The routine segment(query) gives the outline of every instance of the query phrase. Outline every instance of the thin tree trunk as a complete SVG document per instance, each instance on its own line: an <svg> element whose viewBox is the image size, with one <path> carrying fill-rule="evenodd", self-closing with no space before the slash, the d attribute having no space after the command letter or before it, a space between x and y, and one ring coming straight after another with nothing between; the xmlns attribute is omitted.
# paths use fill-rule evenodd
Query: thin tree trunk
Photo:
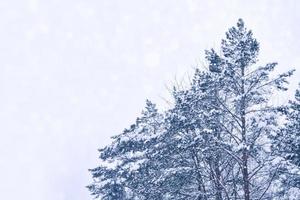
<svg viewBox="0 0 300 200"><path fill-rule="evenodd" d="M216 200L222 200L222 190L221 181L220 183L221 179L221 172L219 166L219 161L220 157L218 152L216 156L215 166L216 182Z"/></svg>
<svg viewBox="0 0 300 200"><path fill-rule="evenodd" d="M244 67L242 67L242 89L241 93L242 97L241 102L241 112L242 138L243 145L242 156L242 169L243 181L244 199L246 200L250 200L249 178L248 165L248 151L247 146L246 127L246 114L245 110L246 105L245 98L244 93L245 95L245 86L244 77L245 73L244 71Z"/></svg>
<svg viewBox="0 0 300 200"><path fill-rule="evenodd" d="M244 149L243 152L243 158L242 156L243 163L243 167L242 171L243 175L243 182L244 198L246 200L250 200L250 196L249 181L248 164L248 157L247 153L248 154L246 149Z"/></svg>
<svg viewBox="0 0 300 200"><path fill-rule="evenodd" d="M193 159L197 174L198 188L198 190L200 193L197 198L197 200L207 200L207 198L205 184L203 181L203 179L200 171L199 170L199 164L200 162L196 152L193 149L192 153L193 155Z"/></svg>
<svg viewBox="0 0 300 200"><path fill-rule="evenodd" d="M221 157L219 148L218 148L220 144L219 143L220 139L221 141L221 132L219 128L217 126L221 123L220 116L218 116L216 120L218 125L214 128L216 129L215 136L217 139L216 143L215 141L216 154L214 158L213 164L213 168L215 175L215 179L216 195L215 199L218 200L222 200L222 188L223 190L221 183L221 178L220 161ZM215 89L214 93L215 97L215 101L216 105L218 105L218 101L219 93L217 89Z"/></svg>
<svg viewBox="0 0 300 200"><path fill-rule="evenodd" d="M233 190L234 196L234 200L237 200L238 199L237 192L237 185L236 180L237 182L236 177L236 176L234 172L234 166L233 164L233 168L231 172L232 172L233 184Z"/></svg>

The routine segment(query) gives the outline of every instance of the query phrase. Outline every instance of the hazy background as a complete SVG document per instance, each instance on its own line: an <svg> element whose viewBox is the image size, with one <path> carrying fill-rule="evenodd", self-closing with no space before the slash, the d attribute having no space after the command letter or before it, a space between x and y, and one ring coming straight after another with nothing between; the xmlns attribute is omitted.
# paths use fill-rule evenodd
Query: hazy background
<svg viewBox="0 0 300 200"><path fill-rule="evenodd" d="M164 98L168 99L168 88L175 79L180 82L183 77L192 72L194 67L204 62L203 49L219 47L220 41L227 29L236 23L238 18L243 18L247 26L253 30L261 45L260 61L264 62L278 61L281 71L294 67L299 69L293 78L292 89L300 79L300 11L300 0L268 1L241 1L159 0L155 1L141 0L28 0L0 0L0 158L0 200L86 200L91 199L85 186L91 182L87 169L98 166L98 148L106 144L111 136L119 133L133 122L143 108L146 97L152 100L162 108L166 105Z"/></svg>

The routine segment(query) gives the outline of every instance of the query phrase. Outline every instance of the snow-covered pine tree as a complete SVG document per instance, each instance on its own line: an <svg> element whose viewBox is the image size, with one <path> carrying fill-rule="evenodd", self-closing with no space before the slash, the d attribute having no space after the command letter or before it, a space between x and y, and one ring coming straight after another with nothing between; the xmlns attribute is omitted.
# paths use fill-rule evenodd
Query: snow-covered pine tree
<svg viewBox="0 0 300 200"><path fill-rule="evenodd" d="M270 96L274 90L286 90L287 78L292 75L293 70L279 75L273 78L270 77L270 73L275 69L276 63L271 63L261 67L256 67L257 58L259 51L259 44L253 36L252 32L246 29L244 22L240 19L235 27L230 28L226 35L226 39L222 40L221 55L212 50L207 53L211 71L219 75L219 81L222 86L219 91L218 100L222 112L226 113L228 123L223 125L232 129L227 136L232 138L231 143L227 144L233 149L228 154L237 161L237 167L234 172L237 191L235 191L237 200L241 198L246 200L255 199L268 199L273 198L272 190L270 191L277 169L270 169L272 161L276 158L273 154L270 148L271 142L268 135L275 134L277 127L278 113L276 107L269 105Z"/></svg>
<svg viewBox="0 0 300 200"><path fill-rule="evenodd" d="M299 87L296 91L295 96L295 100L289 102L289 109L287 113L287 122L284 129L282 130L284 133L283 137L281 141L283 143L280 145L282 156L286 159L291 163L299 167L300 169L300 85L299 83ZM300 186L300 181L298 184L299 188Z"/></svg>
<svg viewBox="0 0 300 200"><path fill-rule="evenodd" d="M282 159L282 164L278 178L281 182L280 194L281 199L300 199L300 83L299 87L296 91L294 100L289 101L289 105L283 109L286 116L286 122L283 128L279 130L277 135L274 138L273 149Z"/></svg>
<svg viewBox="0 0 300 200"><path fill-rule="evenodd" d="M167 129L160 141L161 148L157 149L159 155L167 156L167 162L161 169L161 175L157 180L164 188L165 194L164 199L184 199L188 200L197 199L211 199L211 197L216 197L216 199L222 199L222 194L224 191L221 181L221 167L219 165L226 162L223 158L220 148L223 144L218 140L221 133L218 122L223 115L216 110L217 104L215 99L217 82L214 82L214 76L209 72L203 72L196 70L191 88L187 90L173 90L175 103L174 107L167 112L166 119ZM224 165L222 168L224 170Z"/></svg>
<svg viewBox="0 0 300 200"><path fill-rule="evenodd" d="M299 83L299 87L296 91L295 95L295 99L294 101L290 101L290 107L289 105L290 110L287 115L287 119L288 121L284 130L287 137L282 140L285 146L282 146L282 151L285 158L291 163L295 165L299 168L300 168L300 85ZM295 186L299 187L300 189L300 177L298 177L299 179Z"/></svg>
<svg viewBox="0 0 300 200"><path fill-rule="evenodd" d="M286 90L287 78L292 75L293 70L270 79L270 74L274 69L277 63L271 63L261 67L255 67L259 50L259 45L252 33L245 28L243 20L239 20L237 26L230 29L226 34L226 39L222 41L222 54L218 55L215 50L207 51L207 58L209 62L209 72L201 74L197 84L193 83L191 88L186 91L178 91L175 96L175 108L169 111L167 136L165 141L167 148L163 151L163 155L168 155L171 162L169 168L164 170L171 173L166 173L165 179L174 180L174 183L163 184L170 186L169 191L176 190L173 194L165 193L172 199L188 198L209 199L261 199L274 198L271 188L279 166L273 166L272 164L276 157L270 149L271 141L268 137L276 132L279 114L276 107L268 105L273 90ZM188 173L193 177L200 177L191 183L185 180L193 180L186 177ZM177 180L183 188L174 187ZM191 194L185 197L181 194ZM185 172L181 168L185 166ZM201 177L209 177L205 180Z"/></svg>
<svg viewBox="0 0 300 200"><path fill-rule="evenodd" d="M100 155L100 166L90 170L91 173L94 180L93 184L87 186L93 196L102 200L111 200L156 199L160 199L160 193L155 193L158 191L151 191L156 188L150 182L153 175L149 166L151 163L147 150L156 143L156 139L163 129L163 115L157 112L155 104L147 100L145 109L142 111L142 115L137 119L135 124L131 125L129 129L125 129L122 133L112 138L113 140L112 144L107 146L103 149L99 149ZM156 165L150 165L153 167Z"/></svg>

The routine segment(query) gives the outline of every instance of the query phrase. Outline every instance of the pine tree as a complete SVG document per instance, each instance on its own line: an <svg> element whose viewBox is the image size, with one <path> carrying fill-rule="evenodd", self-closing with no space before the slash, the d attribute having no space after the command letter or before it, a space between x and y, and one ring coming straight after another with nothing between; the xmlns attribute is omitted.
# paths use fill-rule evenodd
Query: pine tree
<svg viewBox="0 0 300 200"><path fill-rule="evenodd" d="M147 100L145 109L142 113L141 117L137 119L135 124L131 125L129 129L125 129L122 134L115 136L111 145L99 150L100 154L100 166L90 170L94 179L94 183L88 186L87 187L96 198L100 198L104 200L137 199L153 199L150 192L152 191L147 189L151 184L148 182L151 177L149 173L150 168L148 166L150 162L149 156L145 150L150 149L155 143L156 138L161 131L162 127L162 115L158 113L155 104Z"/></svg>
<svg viewBox="0 0 300 200"><path fill-rule="evenodd" d="M299 83L299 87L296 91L295 96L295 100L289 102L289 110L287 113L287 122L284 129L282 131L284 132L285 136L281 141L283 143L281 147L281 151L284 156L284 158L288 160L291 163L299 167L300 167L300 85Z"/></svg>
<svg viewBox="0 0 300 200"><path fill-rule="evenodd" d="M219 74L219 81L222 85L217 98L222 112L226 113L229 124L222 124L225 126L232 127L232 131L228 131L228 137L232 138L230 145L232 150L229 155L236 159L238 166L237 170L241 172L236 175L236 180L240 180L237 189L242 188L244 200L256 199L271 198L272 194L268 192L276 174L277 170L266 167L275 159L269 147L271 142L267 137L275 132L279 115L277 111L276 107L268 105L271 93L271 91L278 90L286 90L285 84L288 83L287 78L292 75L293 70L286 73L281 74L274 78L270 78L270 72L272 72L277 64L272 62L263 67L255 67L259 50L259 44L253 36L252 32L246 29L242 20L240 19L235 27L230 28L226 35L226 39L222 41L221 51L222 55L217 55L214 50L207 53L210 64L210 70L215 73ZM241 194L239 190L234 193ZM240 178L238 174L242 174Z"/></svg>
<svg viewBox="0 0 300 200"><path fill-rule="evenodd" d="M278 178L281 182L280 194L282 199L300 199L300 83L299 87L296 91L295 96L295 100L289 101L289 105L283 109L286 117L286 122L283 127L283 128L279 130L277 135L274 138L273 149L282 159L282 164L280 170L280 174Z"/></svg>
<svg viewBox="0 0 300 200"><path fill-rule="evenodd" d="M167 180L172 187L166 190L173 191L168 195L173 199L177 199L181 196L182 199L208 199L212 196L216 196L216 199L222 199L221 177L219 167L220 155L218 139L219 130L217 124L220 114L215 108L217 105L211 106L214 102L215 89L214 78L211 73L197 70L195 74L192 86L189 90L174 91L175 104L173 109L169 110L166 120L169 125L164 138L163 142L165 147L163 155L168 155L169 165L166 165L164 179L160 180ZM172 185L168 180L173 180Z"/></svg>

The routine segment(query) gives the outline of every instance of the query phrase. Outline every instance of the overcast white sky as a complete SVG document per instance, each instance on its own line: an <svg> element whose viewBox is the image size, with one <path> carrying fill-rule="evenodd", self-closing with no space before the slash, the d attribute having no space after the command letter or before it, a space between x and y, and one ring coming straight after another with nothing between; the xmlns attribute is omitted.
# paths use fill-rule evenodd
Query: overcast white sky
<svg viewBox="0 0 300 200"><path fill-rule="evenodd" d="M0 200L87 200L91 198L85 188L91 181L87 169L97 166L98 148L106 144L111 136L120 132L134 121L143 107L146 97L164 107L163 98L169 98L166 86L170 86L176 77L178 81L192 72L193 68L204 61L203 56L204 49L219 47L220 41L227 29L236 23L238 18L243 18L247 26L253 30L261 45L261 53L260 60L264 63L278 60L281 72L291 67L299 69L293 78L293 89L300 80L300 11L300 0L266 1L262 0L237 1L163 0L152 1L148 0L26 0L0 0L0 184Z"/></svg>

